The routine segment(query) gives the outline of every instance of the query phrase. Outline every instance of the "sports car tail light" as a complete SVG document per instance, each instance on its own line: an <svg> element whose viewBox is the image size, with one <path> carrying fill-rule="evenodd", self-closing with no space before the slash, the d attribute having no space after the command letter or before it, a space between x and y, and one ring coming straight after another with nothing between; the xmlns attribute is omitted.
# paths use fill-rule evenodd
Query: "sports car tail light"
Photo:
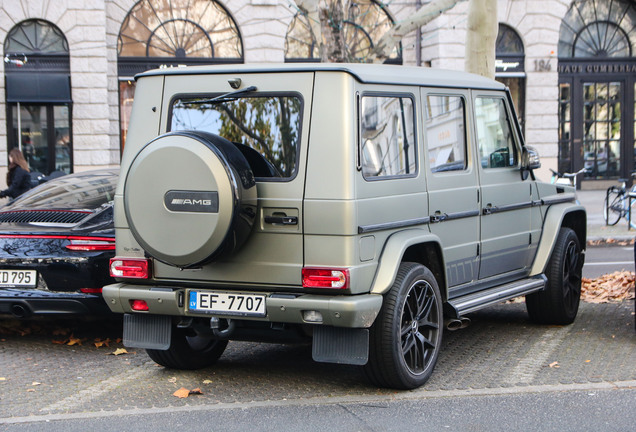
<svg viewBox="0 0 636 432"><path fill-rule="evenodd" d="M320 288L343 289L348 289L350 277L348 269L309 268L302 268L302 283L304 288Z"/></svg>
<svg viewBox="0 0 636 432"><path fill-rule="evenodd" d="M146 301L138 299L133 299L135 300L129 300L130 304L132 310L137 311L148 311L149 307Z"/></svg>
<svg viewBox="0 0 636 432"><path fill-rule="evenodd" d="M81 251L96 251L115 250L115 239L110 238L88 237L69 237L70 244L65 247L70 250Z"/></svg>
<svg viewBox="0 0 636 432"><path fill-rule="evenodd" d="M116 277L140 279L145 279L149 278L149 263L147 259L127 258L122 258L116 257L110 259L110 274L112 277Z"/></svg>
<svg viewBox="0 0 636 432"><path fill-rule="evenodd" d="M115 239L108 237L82 237L58 235L30 235L22 234L12 235L0 235L0 238L15 239L43 239L47 240L51 239L56 240L66 240L70 242L69 244L65 246L67 249L77 251L96 251L115 250Z"/></svg>

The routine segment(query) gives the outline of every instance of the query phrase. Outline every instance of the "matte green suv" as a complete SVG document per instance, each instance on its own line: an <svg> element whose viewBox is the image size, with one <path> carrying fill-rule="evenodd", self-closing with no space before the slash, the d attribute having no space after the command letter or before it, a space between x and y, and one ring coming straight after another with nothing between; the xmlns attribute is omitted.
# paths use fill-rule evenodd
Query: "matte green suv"
<svg viewBox="0 0 636 432"><path fill-rule="evenodd" d="M134 105L115 200L117 256L111 262L111 272L118 282L103 288L103 295L113 311L124 313L124 344L145 349L154 361L169 368L192 369L210 366L221 356L229 340L283 341L311 340L315 361L362 365L374 385L407 389L421 386L433 372L445 327L456 329L467 324L466 313L524 294L530 318L539 323L567 324L573 321L578 310L586 234L586 214L571 187L537 182L531 171L539 166L537 153L524 145L508 90L499 83L466 73L383 65L291 64L194 67L157 70L138 75Z"/></svg>

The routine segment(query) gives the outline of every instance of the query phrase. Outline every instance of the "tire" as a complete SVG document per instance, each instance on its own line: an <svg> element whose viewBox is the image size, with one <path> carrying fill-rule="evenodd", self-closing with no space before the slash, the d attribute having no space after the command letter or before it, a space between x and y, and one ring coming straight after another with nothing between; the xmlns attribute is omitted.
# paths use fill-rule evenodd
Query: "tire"
<svg viewBox="0 0 636 432"><path fill-rule="evenodd" d="M531 320L537 323L562 325L572 323L577 315L580 301L583 260L579 239L571 228L561 228L546 270L546 275L548 279L545 290L535 293L526 296L526 305Z"/></svg>
<svg viewBox="0 0 636 432"><path fill-rule="evenodd" d="M221 137L203 132L185 131L165 134L154 139L138 152L131 164L125 179L124 190L124 210L131 232L136 240L149 255L163 263L182 268L191 268L229 256L240 248L250 234L256 215L256 187L253 173L243 154L230 142Z"/></svg>
<svg viewBox="0 0 636 432"><path fill-rule="evenodd" d="M442 300L437 282L428 268L416 263L401 263L394 285L385 296L381 311L370 331L369 361L364 367L365 374L374 385L398 389L414 389L424 384L432 373L436 363L441 345L443 328Z"/></svg>
<svg viewBox="0 0 636 432"><path fill-rule="evenodd" d="M194 370L204 368L213 365L222 355L229 341L207 338L200 336L189 336L187 329L172 328L172 332L170 349L166 350L159 350L147 349L146 351L150 358L158 364L170 369L189 370Z"/></svg>
<svg viewBox="0 0 636 432"><path fill-rule="evenodd" d="M617 224L620 219L622 215L622 197L619 191L616 187L612 187L608 189L604 202L603 214L606 224L612 226Z"/></svg>

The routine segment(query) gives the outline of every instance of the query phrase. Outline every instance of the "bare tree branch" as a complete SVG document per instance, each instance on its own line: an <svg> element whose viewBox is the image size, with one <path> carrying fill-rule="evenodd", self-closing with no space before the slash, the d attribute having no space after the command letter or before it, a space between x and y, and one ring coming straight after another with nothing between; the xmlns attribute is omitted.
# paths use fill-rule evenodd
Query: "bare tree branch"
<svg viewBox="0 0 636 432"><path fill-rule="evenodd" d="M446 11L452 8L457 4L467 0L436 0L424 6L409 18L395 25L386 33L382 37L374 47L372 52L368 59L369 62L381 62L390 56L391 52L403 38L407 34L416 29L425 25Z"/></svg>

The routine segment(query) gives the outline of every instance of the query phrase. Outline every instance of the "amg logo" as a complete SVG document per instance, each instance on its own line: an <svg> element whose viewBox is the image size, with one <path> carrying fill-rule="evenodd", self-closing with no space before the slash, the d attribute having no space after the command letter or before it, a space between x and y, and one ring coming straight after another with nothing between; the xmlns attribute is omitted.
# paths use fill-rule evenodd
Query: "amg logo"
<svg viewBox="0 0 636 432"><path fill-rule="evenodd" d="M171 202L172 205L197 205L208 206L212 205L212 200L190 199L186 199L174 198Z"/></svg>
<svg viewBox="0 0 636 432"><path fill-rule="evenodd" d="M164 205L169 211L176 212L216 213L219 211L219 205L218 192L214 191L198 191L170 190L164 196Z"/></svg>

